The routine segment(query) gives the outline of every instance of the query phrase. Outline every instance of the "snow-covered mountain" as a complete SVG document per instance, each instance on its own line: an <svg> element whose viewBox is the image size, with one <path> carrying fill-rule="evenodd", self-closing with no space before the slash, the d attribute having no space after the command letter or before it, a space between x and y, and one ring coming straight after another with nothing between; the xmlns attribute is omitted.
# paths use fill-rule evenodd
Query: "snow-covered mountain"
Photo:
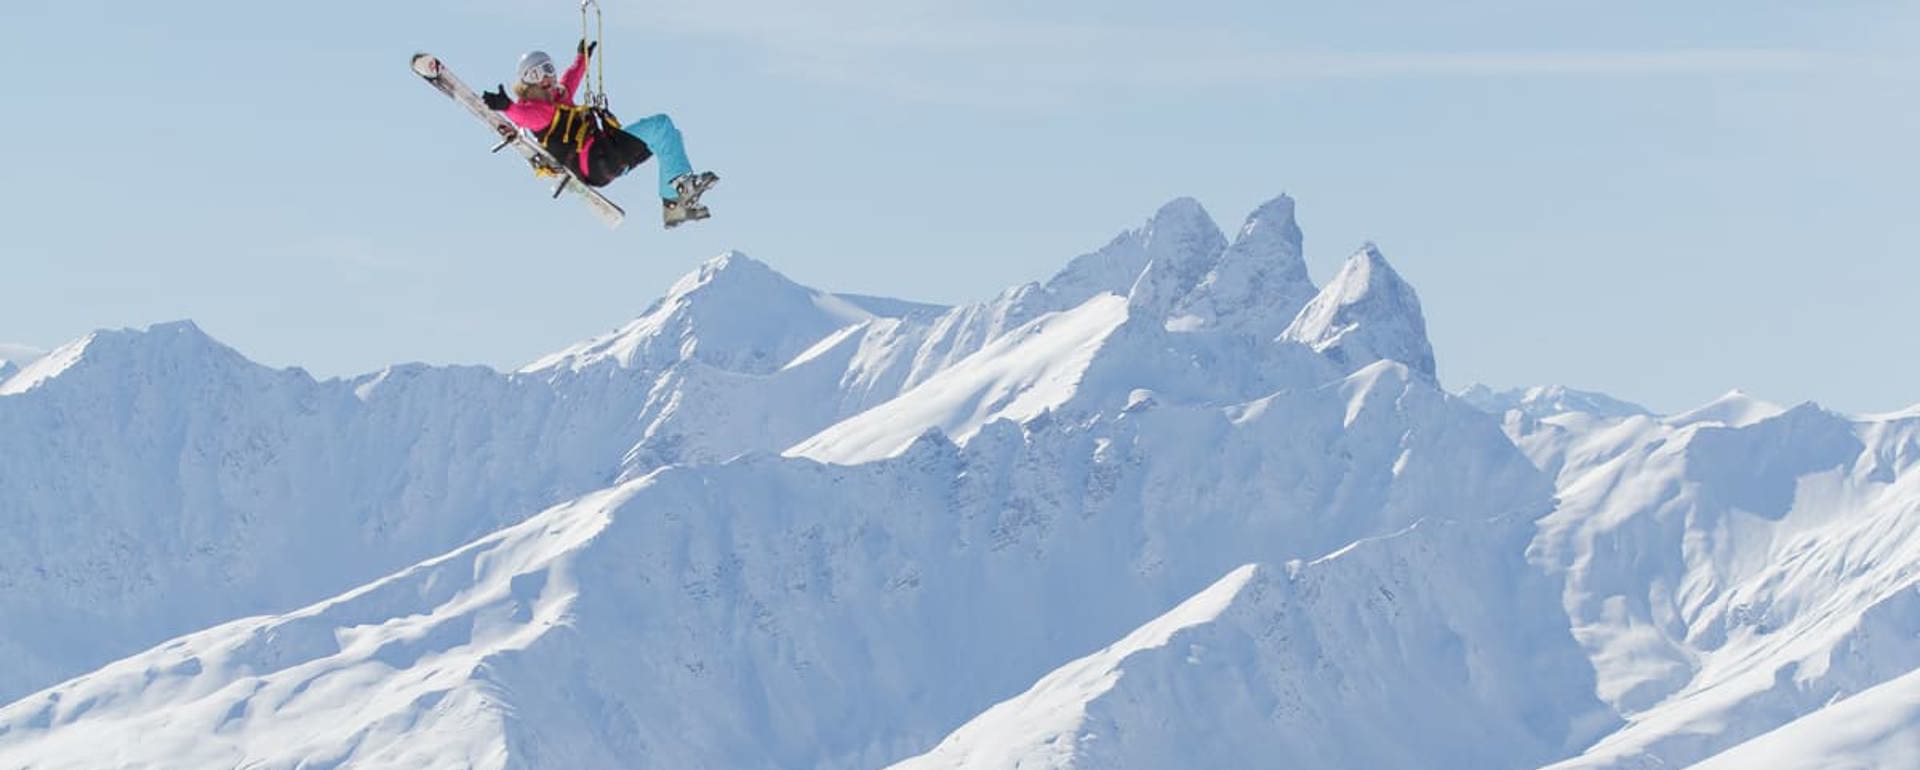
<svg viewBox="0 0 1920 770"><path fill-rule="evenodd" d="M1866 418L1768 405L1740 394L1667 418L1611 398L1562 389L1444 392L1416 293L1368 243L1322 288L1308 280L1291 198L1260 206L1230 240L1195 201L1180 199L1047 280L956 308L814 290L738 253L704 263L630 324L512 371L411 365L332 382L257 366L185 323L90 335L0 379L0 679L0 767L680 768L1639 767L1733 762L1775 746L1830 746L1893 768L1920 729L1906 710L1868 721L1821 715L1897 709L1920 662L1918 411ZM1829 738L1834 718L1860 728Z"/></svg>
<svg viewBox="0 0 1920 770"><path fill-rule="evenodd" d="M1605 711L1583 701L1592 669L1569 645L1549 580L1527 569L1521 554L1528 521L1517 516L1490 527L1426 520L1404 531L1358 543L1315 561L1291 561L1283 568L1247 565L1116 643L1049 673L1025 693L985 711L927 754L894 766L894 770L1072 767L1124 768L1293 766L1358 768L1525 767L1569 752L1612 723Z"/></svg>
<svg viewBox="0 0 1920 770"><path fill-rule="evenodd" d="M1464 400L1478 408L1497 415L1516 410L1531 418L1542 418L1571 413L1579 413L1602 417L1625 417L1637 415L1651 415L1651 411L1639 405L1617 399L1602 393L1578 390L1561 386L1540 386L1496 391L1483 384L1475 384L1457 394Z"/></svg>
<svg viewBox="0 0 1920 770"><path fill-rule="evenodd" d="M1325 388L1273 398L1249 409L1162 407L1087 419L995 423L962 448L932 434L893 457L848 467L756 454L717 466L671 467L562 507L389 581L289 615L248 620L190 636L0 710L13 735L44 723L40 738L0 747L0 761L88 767L104 758L75 747L112 747L114 762L162 768L188 755L213 766L245 760L290 766L302 758L381 757L404 750L458 767L493 746L524 767L634 766L821 767L879 766L934 744L945 731L1054 666L1106 643L1254 555L1308 553L1421 523L1526 521L1545 506L1547 486L1494 428L1389 362ZM1570 703L1498 703L1536 714L1515 753L1559 747L1575 716L1601 711L1578 648L1562 624L1546 624L1558 642L1524 645L1544 662L1513 677L1575 678ZM114 739L112 730L157 731L166 714L197 713L226 729L181 732L177 744L145 740L137 753ZM1481 485L1439 485L1467 464L1499 471ZM1551 619L1555 591L1541 579L1529 614ZM1315 445L1334 436L1352 460L1327 464ZM1209 456L1232 463L1211 477L1191 478L1192 467ZM1479 439L1445 453L1435 443L1454 430ZM321 745L288 744L286 735L328 735ZM1422 418L1439 421L1432 434L1408 429ZM467 725L459 729L392 728L423 723Z"/></svg>
<svg viewBox="0 0 1920 770"><path fill-rule="evenodd" d="M1560 508L1543 520L1532 551L1543 566L1564 577L1566 606L1574 630L1596 663L1600 696L1628 717L1628 726L1560 768L1683 766L1920 667L1920 472L1920 415L1850 418L1806 404L1786 410L1734 393L1696 411L1671 417L1600 418L1570 414L1534 423L1509 419L1516 442L1559 477Z"/></svg>

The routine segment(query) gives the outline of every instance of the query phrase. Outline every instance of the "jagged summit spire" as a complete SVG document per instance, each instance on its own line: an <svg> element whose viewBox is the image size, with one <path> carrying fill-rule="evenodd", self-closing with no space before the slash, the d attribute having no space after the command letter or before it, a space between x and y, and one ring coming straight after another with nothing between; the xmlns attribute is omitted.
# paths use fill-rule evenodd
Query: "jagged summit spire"
<svg viewBox="0 0 1920 770"><path fill-rule="evenodd" d="M1306 345L1347 367L1356 368L1380 359L1396 360L1430 377L1436 374L1434 357L1416 292L1391 266L1375 244L1368 242L1347 261L1339 273L1307 304L1280 337Z"/></svg>
<svg viewBox="0 0 1920 770"><path fill-rule="evenodd" d="M1279 334L1313 295L1315 291L1303 258L1303 234L1296 220L1294 199L1283 194L1261 205L1248 216L1233 242L1187 297L1183 297L1175 308L1176 323L1184 326L1222 330L1269 339Z"/></svg>
<svg viewBox="0 0 1920 770"><path fill-rule="evenodd" d="M1211 224L1212 220L1202 204L1196 199L1189 196L1181 196L1169 201L1158 209L1151 220L1156 226L1175 222L1184 221L1197 225Z"/></svg>
<svg viewBox="0 0 1920 770"><path fill-rule="evenodd" d="M1045 284L1059 307L1074 306L1100 293L1130 294L1151 263L1158 263L1157 271L1164 273L1172 285L1168 302L1195 284L1226 246L1226 238L1198 200L1182 197L1163 205L1144 226L1122 233L1098 251L1077 258Z"/></svg>
<svg viewBox="0 0 1920 770"><path fill-rule="evenodd" d="M1183 197L1170 202L1157 212L1145 233L1145 246L1149 257L1173 268L1191 283L1196 282L1216 260L1227 244L1221 229L1197 200Z"/></svg>
<svg viewBox="0 0 1920 770"><path fill-rule="evenodd" d="M1296 211L1296 200L1284 193L1258 206L1249 214L1237 235L1232 248L1253 251L1291 252L1298 257L1303 240L1303 234L1297 222Z"/></svg>

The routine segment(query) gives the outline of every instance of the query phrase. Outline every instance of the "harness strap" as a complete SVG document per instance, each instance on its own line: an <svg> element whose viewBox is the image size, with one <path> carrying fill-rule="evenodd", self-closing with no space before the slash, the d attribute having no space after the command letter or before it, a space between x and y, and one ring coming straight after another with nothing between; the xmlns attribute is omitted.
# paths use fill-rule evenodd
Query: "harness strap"
<svg viewBox="0 0 1920 770"><path fill-rule="evenodd" d="M543 142L555 136L576 144L589 136L609 130L618 130L622 125L610 112L596 107L556 104L554 117L548 128L539 135Z"/></svg>

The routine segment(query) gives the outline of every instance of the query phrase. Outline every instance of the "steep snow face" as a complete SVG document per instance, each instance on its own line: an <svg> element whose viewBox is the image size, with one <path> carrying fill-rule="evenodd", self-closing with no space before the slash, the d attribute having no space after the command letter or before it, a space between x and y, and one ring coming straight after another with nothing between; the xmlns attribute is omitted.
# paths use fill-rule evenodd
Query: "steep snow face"
<svg viewBox="0 0 1920 770"><path fill-rule="evenodd" d="M1529 418L1538 419L1572 413L1604 418L1616 418L1653 414L1644 407L1602 393L1578 390L1561 386L1542 386L1495 391L1483 384L1475 384L1460 393L1460 397L1475 407L1496 415L1503 415L1510 411L1517 411Z"/></svg>
<svg viewBox="0 0 1920 770"><path fill-rule="evenodd" d="M1764 767L1773 770L1820 770L1824 768L1920 768L1920 669L1864 691L1692 766L1690 770L1741 770Z"/></svg>
<svg viewBox="0 0 1920 770"><path fill-rule="evenodd" d="M355 760L374 766L562 768L589 766L788 768L882 766L927 750L956 726L1061 664L1123 635L1241 564L1307 558L1424 522L1526 522L1549 508L1549 485L1488 419L1395 364L1384 362L1318 387L1285 390L1245 403L1181 404L1142 399L1121 410L988 423L963 447L930 435L892 458L847 467L757 454L724 464L667 468L558 509L376 585L290 615L242 621L183 639L0 709L0 762L43 767L175 767L183 755L217 766ZM1589 680L1538 701L1521 743L1491 742L1492 767L1519 767L1596 706ZM1350 615L1375 586L1360 580L1311 614ZM1491 653L1535 643L1527 624L1505 623L1512 637L1479 640ZM1406 649L1455 649L1423 635ZM1445 583L1409 564L1405 576ZM1354 626L1327 641L1362 638Z"/></svg>
<svg viewBox="0 0 1920 770"><path fill-rule="evenodd" d="M959 729L931 753L893 766L893 770L924 770L934 768L1069 767L1076 758L1078 745L1101 737L1082 734L1091 704L1112 692L1123 677L1122 667L1137 658L1168 647L1179 634L1221 619L1256 577L1264 577L1260 565L1246 565L1111 645L1052 672L1020 696L996 706ZM1200 761L1189 749L1188 762Z"/></svg>
<svg viewBox="0 0 1920 770"><path fill-rule="evenodd" d="M0 396L12 395L25 392L60 374L80 361L84 352L95 340L103 335L113 336L115 332L99 332L60 347L49 353L18 363L9 360L9 374L0 379ZM173 330L168 327L155 328L158 332L188 333L197 332L197 328L185 323L190 329Z"/></svg>
<svg viewBox="0 0 1920 770"><path fill-rule="evenodd" d="M905 450L917 437L932 429L963 443L968 440L985 424L996 419L1026 420L1063 405L1075 395L1082 376L1109 335L1128 318L1124 299L1104 294L1073 310L1046 315L999 339L985 349L945 370L942 374L873 409L839 423L795 446L788 454L848 465L886 457Z"/></svg>
<svg viewBox="0 0 1920 770"><path fill-rule="evenodd" d="M1556 768L1626 768L1687 765L1920 666L1920 570L1920 419L1854 421L1807 405L1779 412L1739 395L1682 416L1606 418L1569 414L1538 421L1508 420L1508 428L1539 465L1557 474L1561 506L1542 521L1533 557L1566 581L1565 605L1576 636L1588 648L1598 672L1599 694L1628 716L1628 726Z"/></svg>
<svg viewBox="0 0 1920 770"><path fill-rule="evenodd" d="M1555 586L1525 564L1516 547L1527 534L1524 519L1493 524L1426 523L1393 535L1361 542L1312 563L1290 562L1284 570L1248 565L1107 648L1053 671L1020 696L995 706L951 735L930 753L894 766L894 770L1241 767L1255 757L1264 765L1333 768L1529 767L1584 745L1612 720L1584 691L1592 672L1557 614Z"/></svg>
<svg viewBox="0 0 1920 770"><path fill-rule="evenodd" d="M1357 368L1377 360L1396 360L1427 376L1435 376L1434 358L1417 296L1371 243L1347 260L1341 271L1314 297L1282 333L1282 339L1303 344L1348 367Z"/></svg>

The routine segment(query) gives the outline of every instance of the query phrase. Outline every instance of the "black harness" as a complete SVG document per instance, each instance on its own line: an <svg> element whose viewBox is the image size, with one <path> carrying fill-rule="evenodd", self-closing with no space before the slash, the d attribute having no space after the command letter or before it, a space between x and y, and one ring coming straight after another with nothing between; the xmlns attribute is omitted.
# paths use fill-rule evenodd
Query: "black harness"
<svg viewBox="0 0 1920 770"><path fill-rule="evenodd" d="M555 113L552 121L546 129L538 133L537 137L548 152L565 167L578 170L579 166L579 152L589 139L603 135L607 132L620 129L621 125L615 117L604 108L566 104L554 102Z"/></svg>

